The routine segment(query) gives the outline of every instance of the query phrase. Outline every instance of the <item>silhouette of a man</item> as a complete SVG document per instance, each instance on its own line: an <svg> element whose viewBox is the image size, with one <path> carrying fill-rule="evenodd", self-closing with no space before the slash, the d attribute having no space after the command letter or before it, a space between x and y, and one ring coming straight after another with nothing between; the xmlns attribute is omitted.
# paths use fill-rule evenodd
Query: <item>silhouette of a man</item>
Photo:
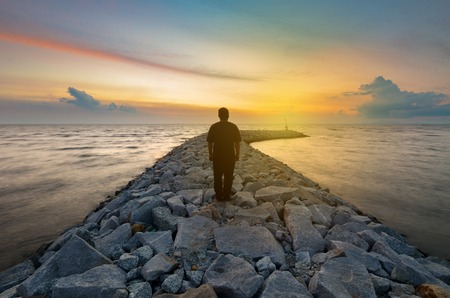
<svg viewBox="0 0 450 298"><path fill-rule="evenodd" d="M226 201L230 199L235 162L239 160L241 135L238 128L235 124L228 121L229 115L229 110L223 107L218 110L218 114L220 121L211 125L207 136L209 155L209 159L213 161L214 183L214 188L217 201ZM222 186L222 176L224 181Z"/></svg>

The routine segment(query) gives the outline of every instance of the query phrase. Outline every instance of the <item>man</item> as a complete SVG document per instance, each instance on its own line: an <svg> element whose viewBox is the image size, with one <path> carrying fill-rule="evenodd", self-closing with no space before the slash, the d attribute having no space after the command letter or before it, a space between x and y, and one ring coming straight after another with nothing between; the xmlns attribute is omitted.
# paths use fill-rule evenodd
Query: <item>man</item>
<svg viewBox="0 0 450 298"><path fill-rule="evenodd" d="M229 110L223 107L218 110L218 114L220 121L211 125L207 136L209 155L209 159L213 161L214 183L214 188L217 201L225 201L230 200L231 191L235 162L239 160L241 135L238 128L235 124L228 122L229 114ZM222 187L222 177L225 179Z"/></svg>

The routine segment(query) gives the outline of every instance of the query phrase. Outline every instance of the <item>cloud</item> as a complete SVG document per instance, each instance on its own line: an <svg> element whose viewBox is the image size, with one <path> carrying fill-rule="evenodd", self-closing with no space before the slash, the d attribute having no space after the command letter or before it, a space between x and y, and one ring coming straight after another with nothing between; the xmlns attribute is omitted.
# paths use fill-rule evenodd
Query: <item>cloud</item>
<svg viewBox="0 0 450 298"><path fill-rule="evenodd" d="M379 75L372 83L361 85L358 92L346 92L342 94L346 96L363 95L370 95L373 100L358 107L358 112L370 118L402 118L423 117L446 116L450 116L450 109L449 96L445 94L433 92L424 92L414 93L416 92L402 91L392 80L387 80L383 77Z"/></svg>
<svg viewBox="0 0 450 298"><path fill-rule="evenodd" d="M62 98L58 101L65 103L68 103L88 110L97 111L115 111L131 113L136 113L136 109L130 106L124 105L119 105L119 106L114 103L110 103L109 105L101 105L100 101L83 91L76 89L72 87L68 87L68 93L75 99Z"/></svg>

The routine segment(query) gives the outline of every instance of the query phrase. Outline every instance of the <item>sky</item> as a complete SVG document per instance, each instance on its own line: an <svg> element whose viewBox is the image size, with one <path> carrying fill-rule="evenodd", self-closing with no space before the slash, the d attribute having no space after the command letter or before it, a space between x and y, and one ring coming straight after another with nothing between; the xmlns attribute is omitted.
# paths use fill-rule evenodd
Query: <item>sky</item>
<svg viewBox="0 0 450 298"><path fill-rule="evenodd" d="M117 123L121 124L180 123L206 124L217 121L217 108L226 107L230 110L230 121L238 123L311 123L315 124L346 123L450 123L450 2L446 0L425 1L407 0L348 1L252 0L166 0L138 1L0 0L0 124L83 123Z"/></svg>

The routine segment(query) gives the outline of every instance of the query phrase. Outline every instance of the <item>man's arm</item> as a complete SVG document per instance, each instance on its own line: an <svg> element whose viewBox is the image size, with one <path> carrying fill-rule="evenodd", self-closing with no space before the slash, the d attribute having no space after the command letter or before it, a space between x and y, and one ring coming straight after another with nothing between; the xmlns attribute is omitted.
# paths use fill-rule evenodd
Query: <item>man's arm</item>
<svg viewBox="0 0 450 298"><path fill-rule="evenodd" d="M208 148L209 156L209 160L212 161L213 159L213 142L208 142Z"/></svg>
<svg viewBox="0 0 450 298"><path fill-rule="evenodd" d="M236 161L238 161L240 157L240 142L234 142L235 152Z"/></svg>

